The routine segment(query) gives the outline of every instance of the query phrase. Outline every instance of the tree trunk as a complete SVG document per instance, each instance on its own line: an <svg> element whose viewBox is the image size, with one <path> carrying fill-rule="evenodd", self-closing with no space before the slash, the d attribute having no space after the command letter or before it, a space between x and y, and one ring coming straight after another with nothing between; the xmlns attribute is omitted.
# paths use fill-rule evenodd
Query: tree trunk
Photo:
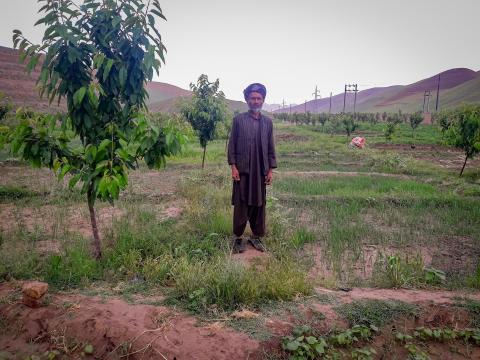
<svg viewBox="0 0 480 360"><path fill-rule="evenodd" d="M88 204L93 235L94 241L93 243L94 247L94 255L97 260L101 259L102 255L101 250L101 246L100 239L97 226L95 209L94 206L94 201L91 189L88 192Z"/></svg>
<svg viewBox="0 0 480 360"><path fill-rule="evenodd" d="M206 149L206 145L203 149L203 153L202 164L202 170L204 169L205 159Z"/></svg>
<svg viewBox="0 0 480 360"><path fill-rule="evenodd" d="M468 155L466 155L464 163L459 176L461 177L463 173L464 169L465 168L468 157Z"/></svg>

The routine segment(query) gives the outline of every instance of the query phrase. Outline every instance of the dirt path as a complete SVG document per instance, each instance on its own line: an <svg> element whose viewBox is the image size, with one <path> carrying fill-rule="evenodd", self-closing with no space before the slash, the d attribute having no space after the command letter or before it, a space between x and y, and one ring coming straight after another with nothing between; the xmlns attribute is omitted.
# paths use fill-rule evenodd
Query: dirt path
<svg viewBox="0 0 480 360"><path fill-rule="evenodd" d="M319 287L315 289L317 293L321 295L324 294L334 295L341 303L348 303L357 300L363 299L386 300L397 300L409 303L418 304L427 303L441 305L449 304L450 305L454 304L460 299L467 298L480 301L480 292L436 290L426 290L392 289L360 288L353 288L349 291L336 291Z"/></svg>

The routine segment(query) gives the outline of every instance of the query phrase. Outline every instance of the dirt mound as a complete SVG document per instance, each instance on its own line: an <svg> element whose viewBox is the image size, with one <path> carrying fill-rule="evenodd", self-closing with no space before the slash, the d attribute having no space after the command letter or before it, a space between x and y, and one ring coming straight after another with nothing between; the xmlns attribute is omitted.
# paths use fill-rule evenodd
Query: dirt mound
<svg viewBox="0 0 480 360"><path fill-rule="evenodd" d="M252 356L259 351L259 344L245 335L223 327L219 322L200 327L195 318L162 306L140 305L127 304L124 300L93 298L77 295L54 295L46 306L33 310L17 301L11 301L4 305L0 305L0 314L4 327L0 329L0 348L10 353L24 356L49 350L57 349L67 354L71 358L80 358L81 350L88 344L93 346L95 358L108 359L128 358L133 359L244 359ZM3 283L0 287L0 294L7 296L12 294L13 290Z"/></svg>

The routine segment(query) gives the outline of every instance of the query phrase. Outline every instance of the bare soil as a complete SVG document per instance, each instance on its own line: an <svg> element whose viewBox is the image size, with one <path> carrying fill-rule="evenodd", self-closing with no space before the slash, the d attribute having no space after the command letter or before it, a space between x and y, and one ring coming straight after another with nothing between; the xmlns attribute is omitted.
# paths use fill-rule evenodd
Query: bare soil
<svg viewBox="0 0 480 360"><path fill-rule="evenodd" d="M408 154L416 159L433 163L448 169L455 169L459 171L462 167L465 159L465 156L463 152L457 149L450 147L438 145L430 145L418 144L413 147L409 144L372 144L372 148L394 151L403 154ZM480 168L480 158L468 159L466 168Z"/></svg>
<svg viewBox="0 0 480 360"><path fill-rule="evenodd" d="M435 246L421 245L417 244L413 245L406 245L399 247L387 245L383 245L363 244L358 256L347 250L343 256L342 269L334 269L325 256L326 249L319 243L304 245L305 253L313 258L314 264L310 270L309 277L318 281L323 281L335 278L335 271L339 271L344 274L352 273L354 278L366 280L372 278L376 262L381 259L385 259L389 256L395 255L407 258L413 261L417 256L421 258L424 267L431 267L441 270L448 274L471 274L475 272L480 251L471 238L464 236L442 236L435 240Z"/></svg>
<svg viewBox="0 0 480 360"><path fill-rule="evenodd" d="M17 300L0 306L0 315L4 326L0 331L0 348L18 356L56 349L69 353L69 358L80 358L80 351L87 343L94 347L94 357L98 359L118 359L122 358L139 359L246 359L258 352L259 344L246 335L224 327L221 323L215 322L205 325L200 325L195 318L170 308L148 305L133 305L119 299L102 300L101 298L78 295L58 295L51 296L48 304L38 309L30 309ZM0 292L4 297L12 293L11 284L0 284Z"/></svg>
<svg viewBox="0 0 480 360"><path fill-rule="evenodd" d="M225 325L225 319L199 322L196 318L170 307L128 303L115 297L102 298L75 294L60 294L48 295L39 309L31 309L21 303L19 290L22 283L2 283L0 287L0 349L19 357L56 349L66 353L73 359L81 357L81 351L87 343L93 346L94 354L85 358L110 359L130 358L138 359L260 359L265 352L279 352L281 337L290 333L295 325L293 315L280 318L273 316L264 321L273 336L272 340L261 342L250 338L243 333L233 330ZM373 346L379 354L386 354L385 345L391 346L392 355L406 354L402 346L392 340L392 329L405 332L419 326L461 328L469 327L469 316L465 310L454 306L456 299L466 297L480 301L480 293L440 291L375 289L355 288L347 292L316 288L319 298L327 296L334 300L330 303L311 301L307 306L300 304L297 310L308 319L321 312L326 318L311 324L320 332L326 334L334 329L345 328L349 324L335 312L335 306L361 299L398 300L419 305L423 309L417 317L397 319L393 324L389 324L373 342ZM480 354L480 347L458 349L465 354L460 357L450 351L446 344L433 343L427 345L433 359L477 359ZM257 318L260 314L247 310L241 310L231 314L230 319L242 319Z"/></svg>

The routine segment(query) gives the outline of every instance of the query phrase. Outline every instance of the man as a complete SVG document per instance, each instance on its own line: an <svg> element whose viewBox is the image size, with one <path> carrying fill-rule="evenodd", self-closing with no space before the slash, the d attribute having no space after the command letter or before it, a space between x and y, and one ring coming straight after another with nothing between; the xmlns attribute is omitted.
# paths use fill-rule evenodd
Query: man
<svg viewBox="0 0 480 360"><path fill-rule="evenodd" d="M242 238L247 222L249 222L253 237L248 240L254 248L263 252L265 248L261 240L265 233L266 186L272 183L272 170L277 167L273 135L273 124L271 119L261 114L261 110L266 94L266 89L263 84L255 83L248 86L244 91L244 96L250 111L238 115L234 118L228 146L228 162L231 167L233 183L232 203L234 207L233 222L233 230L235 237L233 244L233 253L245 252L245 244Z"/></svg>

